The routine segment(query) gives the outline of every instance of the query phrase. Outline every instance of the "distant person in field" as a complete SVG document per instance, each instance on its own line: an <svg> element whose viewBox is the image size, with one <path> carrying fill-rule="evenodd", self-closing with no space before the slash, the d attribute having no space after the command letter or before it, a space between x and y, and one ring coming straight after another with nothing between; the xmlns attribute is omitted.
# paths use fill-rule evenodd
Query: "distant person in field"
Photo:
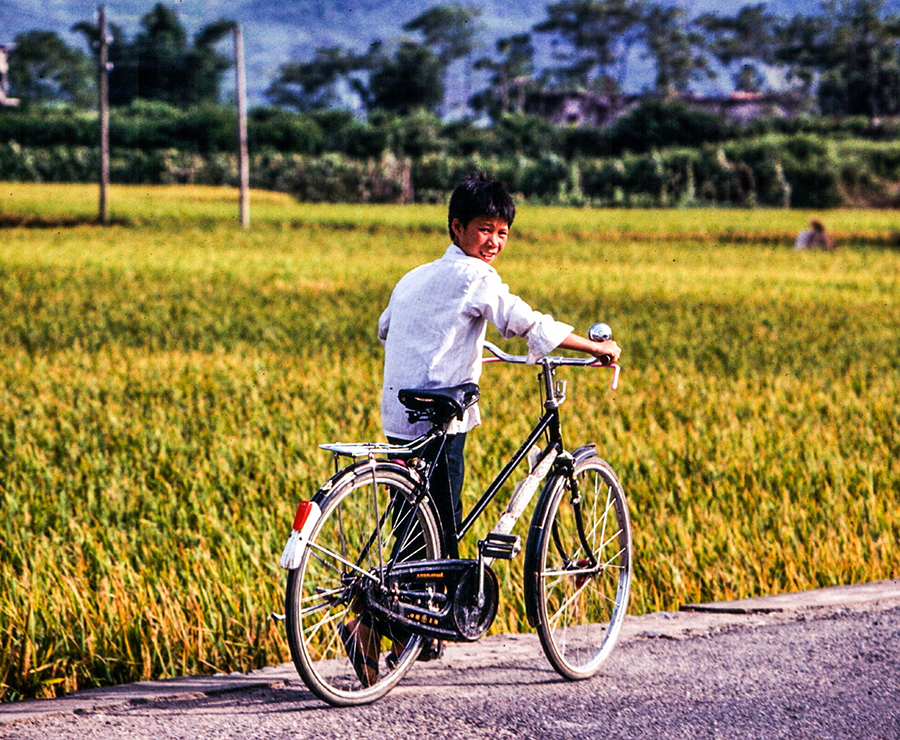
<svg viewBox="0 0 900 740"><path fill-rule="evenodd" d="M829 251L834 249L836 245L833 239L826 231L822 222L814 218L810 223L809 227L800 232L795 242L794 250L822 250Z"/></svg>
<svg viewBox="0 0 900 740"><path fill-rule="evenodd" d="M516 208L504 186L480 172L465 179L454 190L447 209L450 244L439 259L417 267L399 280L378 323L378 336L385 349L382 406L383 430L391 443L403 444L429 431L429 422L411 423L397 393L403 388L436 389L477 382L481 373L481 361L487 323L492 323L505 338L516 336L527 339L529 362L536 362L558 347L618 360L622 349L612 340L596 342L572 333L572 327L533 309L510 291L492 265L506 245ZM462 518L461 494L464 472L463 449L466 433L481 422L477 405L471 406L461 418L450 422L446 445L433 473L431 490L445 533L445 543L451 557L456 557L456 532ZM363 613L340 627L341 635L361 682L365 687L377 680L380 642L368 614ZM418 660L435 659L442 654L443 644L433 640L426 644Z"/></svg>

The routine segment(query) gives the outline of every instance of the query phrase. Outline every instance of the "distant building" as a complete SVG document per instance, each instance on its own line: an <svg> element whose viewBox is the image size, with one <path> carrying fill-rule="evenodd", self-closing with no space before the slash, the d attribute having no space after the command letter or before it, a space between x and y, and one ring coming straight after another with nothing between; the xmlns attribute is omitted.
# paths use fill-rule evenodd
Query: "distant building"
<svg viewBox="0 0 900 740"><path fill-rule="evenodd" d="M13 43L12 44L0 45L0 106L17 106L20 101L16 98L12 98L8 97L9 88L8 81L8 73L9 69L8 60L8 54L14 47Z"/></svg>
<svg viewBox="0 0 900 740"><path fill-rule="evenodd" d="M563 91L545 90L531 92L525 97L524 112L544 119L556 125L604 127L635 106L637 102L632 102L637 96L609 96L587 91Z"/></svg>
<svg viewBox="0 0 900 740"><path fill-rule="evenodd" d="M800 114L803 103L798 95L790 93L734 91L731 95L719 96L710 96L688 95L680 96L679 99L692 108L719 115L733 122L744 123L759 117L790 119L796 118Z"/></svg>
<svg viewBox="0 0 900 740"><path fill-rule="evenodd" d="M534 91L525 98L524 112L537 116L557 125L584 126L602 128L611 124L618 118L636 108L642 101L652 99L653 96L637 95L608 96L586 91ZM729 95L717 96L706 96L690 94L678 95L671 99L683 103L693 109L714 114L735 122L745 122L760 117L773 117L791 119L797 116L801 109L801 100L795 95L784 93L757 93L735 92Z"/></svg>

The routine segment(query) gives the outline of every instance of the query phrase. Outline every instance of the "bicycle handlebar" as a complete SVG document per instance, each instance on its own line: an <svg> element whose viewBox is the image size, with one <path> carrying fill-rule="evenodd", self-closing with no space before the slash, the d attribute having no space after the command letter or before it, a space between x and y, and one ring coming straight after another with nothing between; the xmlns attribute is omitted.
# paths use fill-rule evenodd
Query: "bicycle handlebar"
<svg viewBox="0 0 900 740"><path fill-rule="evenodd" d="M545 356L540 362L548 361L555 366L560 366L564 365L573 366L612 367L611 356L605 355L598 358L591 357L579 358L556 356ZM483 347L496 356L483 358L481 362L496 362L500 361L517 364L527 364L527 356L511 355L501 350L491 342L485 341Z"/></svg>
<svg viewBox="0 0 900 740"><path fill-rule="evenodd" d="M590 357L584 358L576 358L556 356L548 356L541 359L540 363L545 363L551 367L562 366L574 366L608 368L614 372L611 384L612 391L617 389L620 370L620 366L610 361L612 357L606 356L599 358ZM511 355L501 350L493 343L485 341L483 347L492 353L495 357L482 357L482 363L497 362L506 362L516 364L527 364L527 356Z"/></svg>

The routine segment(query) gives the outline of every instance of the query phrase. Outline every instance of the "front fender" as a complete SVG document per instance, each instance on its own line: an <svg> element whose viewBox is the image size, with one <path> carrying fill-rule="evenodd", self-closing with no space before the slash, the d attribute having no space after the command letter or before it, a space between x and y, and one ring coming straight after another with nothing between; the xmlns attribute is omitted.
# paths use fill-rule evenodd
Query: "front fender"
<svg viewBox="0 0 900 740"><path fill-rule="evenodd" d="M538 573L540 569L540 544L551 504L558 497L558 489L565 485L566 479L564 475L558 474L548 478L541 492L534 510L526 543L525 558L523 567L524 581L524 600L526 608L526 617L529 624L532 628L536 628L538 624L538 602L539 594Z"/></svg>
<svg viewBox="0 0 900 740"><path fill-rule="evenodd" d="M538 573L540 569L540 543L544 529L547 525L548 516L552 504L560 494L559 488L565 486L567 478L566 472L560 467L556 474L547 479L536 504L532 518L527 539L523 571L524 575L524 591L527 621L532 628L536 628L538 624L538 604L539 594ZM579 447L572 452L567 466L570 473L581 461L596 456L596 445L592 442Z"/></svg>
<svg viewBox="0 0 900 740"><path fill-rule="evenodd" d="M576 464L583 459L597 455L596 454L596 443L587 443L577 448L572 454L573 459Z"/></svg>

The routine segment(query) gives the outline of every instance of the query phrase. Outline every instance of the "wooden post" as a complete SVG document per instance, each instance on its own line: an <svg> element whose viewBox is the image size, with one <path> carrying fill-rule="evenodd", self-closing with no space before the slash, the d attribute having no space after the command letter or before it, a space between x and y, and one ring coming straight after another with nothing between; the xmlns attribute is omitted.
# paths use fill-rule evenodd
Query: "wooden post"
<svg viewBox="0 0 900 740"><path fill-rule="evenodd" d="M249 172L248 151L246 78L244 62L244 54L242 33L239 24L234 25L234 44L236 67L236 76L238 111L238 144L239 194L239 208L241 225L246 230L250 225L249 194Z"/></svg>
<svg viewBox="0 0 900 740"><path fill-rule="evenodd" d="M108 84L108 53L107 26L105 6L100 4L99 9L99 115L100 133L100 168L99 219L100 223L105 225L109 223L108 194L110 174Z"/></svg>

